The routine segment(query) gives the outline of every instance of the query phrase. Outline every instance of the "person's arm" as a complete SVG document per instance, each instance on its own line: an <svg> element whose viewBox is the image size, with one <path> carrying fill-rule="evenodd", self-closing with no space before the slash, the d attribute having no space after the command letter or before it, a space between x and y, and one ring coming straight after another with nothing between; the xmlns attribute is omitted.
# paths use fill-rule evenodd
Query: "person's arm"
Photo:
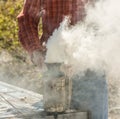
<svg viewBox="0 0 120 119"><path fill-rule="evenodd" d="M44 65L44 55L43 53L45 50L42 45L39 44L41 44L39 40L38 31L38 26L40 18L41 15L42 17L41 2L43 0L25 0L24 6L22 11L20 13L17 18L18 18L19 34L19 39L22 45L28 52L30 54L31 60L35 65L40 67L41 69Z"/></svg>
<svg viewBox="0 0 120 119"><path fill-rule="evenodd" d="M41 14L41 0L25 0L24 6L23 9L20 13L17 18L18 19L19 33L18 32L19 36L19 39L22 45L30 54L34 52L32 51L39 50L42 52L44 50L42 46L40 44L38 33L38 26Z"/></svg>

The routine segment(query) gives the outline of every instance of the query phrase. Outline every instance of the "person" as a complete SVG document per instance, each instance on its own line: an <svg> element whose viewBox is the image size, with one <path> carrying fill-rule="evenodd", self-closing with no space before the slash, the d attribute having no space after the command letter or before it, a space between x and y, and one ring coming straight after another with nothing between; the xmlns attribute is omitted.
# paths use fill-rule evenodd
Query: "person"
<svg viewBox="0 0 120 119"><path fill-rule="evenodd" d="M34 64L39 65L40 67L42 66L44 62L44 58L43 55L45 52L45 48L43 45L45 42L46 44L49 38L52 34L55 29L59 27L60 24L66 15L71 17L71 25L73 25L77 23L79 21L83 20L83 19L85 15L85 5L87 2L87 0L26 0L24 4L23 10L20 13L17 18L18 18L19 32L19 38L22 45L28 52L29 53ZM39 38L38 32L38 28L40 17L42 18L42 27L43 33L40 39Z"/></svg>
<svg viewBox="0 0 120 119"><path fill-rule="evenodd" d="M48 40L50 36L51 36L55 29L59 27L65 16L69 16L70 20L70 25L74 25L78 22L83 21L86 15L85 10L86 5L90 2L92 2L92 0L25 0L23 9L20 13L17 18L18 19L19 33L19 39L23 47L27 50L31 57L32 62L36 65L42 68L44 64L44 58L46 50L45 46L44 45ZM85 77L80 78L84 80L74 80L79 78L75 77L74 76L73 82L73 91L72 102L71 108L76 109L78 109L82 111L84 110L90 111L92 114L92 119L106 119L108 118L107 111L107 87L104 75L100 76L99 73L97 73L90 71L86 71ZM43 33L39 40L39 32L38 34L39 28L38 29L40 19L41 17L42 23L42 27ZM80 84L79 89L76 85Z"/></svg>

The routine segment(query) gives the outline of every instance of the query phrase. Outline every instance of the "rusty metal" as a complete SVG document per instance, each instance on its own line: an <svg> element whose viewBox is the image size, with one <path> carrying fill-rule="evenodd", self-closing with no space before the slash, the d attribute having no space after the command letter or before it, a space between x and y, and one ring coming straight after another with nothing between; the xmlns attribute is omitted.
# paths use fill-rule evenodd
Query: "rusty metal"
<svg viewBox="0 0 120 119"><path fill-rule="evenodd" d="M49 112L62 112L68 109L69 109L71 98L71 83L69 79L63 76L63 77L58 78L51 80L46 81L45 84L45 88L44 86L45 91L44 98L44 106L46 111Z"/></svg>
<svg viewBox="0 0 120 119"><path fill-rule="evenodd" d="M45 111L50 112L64 112L68 109L70 108L71 94L72 87L72 83L71 83L72 81L67 77L65 75L60 69L61 65L60 63L56 63L50 64L48 63L47 65L48 69L43 76L44 91L43 95L44 107Z"/></svg>

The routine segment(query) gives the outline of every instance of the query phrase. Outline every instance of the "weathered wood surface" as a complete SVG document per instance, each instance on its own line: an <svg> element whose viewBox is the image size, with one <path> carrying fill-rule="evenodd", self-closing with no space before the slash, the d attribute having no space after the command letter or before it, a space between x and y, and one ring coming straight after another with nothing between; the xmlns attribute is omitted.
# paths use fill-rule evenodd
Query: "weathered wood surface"
<svg viewBox="0 0 120 119"><path fill-rule="evenodd" d="M87 112L78 112L74 113L71 113L61 114L57 116L57 119L89 119L88 114ZM47 119L55 119L54 116L49 116L47 117L45 118Z"/></svg>
<svg viewBox="0 0 120 119"><path fill-rule="evenodd" d="M54 119L56 118L53 116L45 116L48 115L44 112L43 107L43 96L39 94L16 87L2 82L0 82L0 119ZM77 113L69 113L57 115L57 117L56 119L88 119L88 117L87 112L81 112Z"/></svg>
<svg viewBox="0 0 120 119"><path fill-rule="evenodd" d="M39 112L43 110L43 103L42 99L43 99L42 95L35 93L34 92L25 90L8 84L1 82L0 83L0 119L22 119L28 115L31 115Z"/></svg>

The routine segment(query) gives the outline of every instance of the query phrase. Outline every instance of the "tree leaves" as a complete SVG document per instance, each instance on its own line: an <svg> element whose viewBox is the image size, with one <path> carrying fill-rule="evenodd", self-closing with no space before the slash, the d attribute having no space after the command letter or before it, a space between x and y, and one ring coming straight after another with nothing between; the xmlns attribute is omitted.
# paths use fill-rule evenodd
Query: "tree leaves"
<svg viewBox="0 0 120 119"><path fill-rule="evenodd" d="M20 48L21 48L20 45L18 38L18 29L17 20L16 18L20 11L23 3L23 0L1 0L0 3L0 50L3 49L7 49L9 51L16 50Z"/></svg>

